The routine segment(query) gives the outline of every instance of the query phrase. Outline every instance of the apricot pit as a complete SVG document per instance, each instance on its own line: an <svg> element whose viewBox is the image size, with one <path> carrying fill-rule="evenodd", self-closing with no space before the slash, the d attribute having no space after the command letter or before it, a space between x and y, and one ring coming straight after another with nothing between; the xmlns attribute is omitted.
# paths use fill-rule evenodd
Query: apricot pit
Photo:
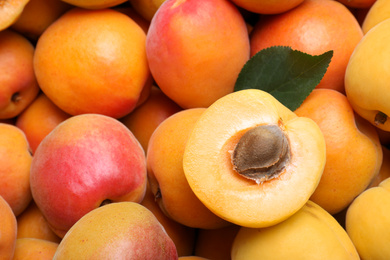
<svg viewBox="0 0 390 260"><path fill-rule="evenodd" d="M259 125L249 130L241 137L234 150L232 156L233 169L246 178L254 180L258 183L269 180L278 176L285 167L289 160L290 156L288 139L279 126L275 125Z"/></svg>

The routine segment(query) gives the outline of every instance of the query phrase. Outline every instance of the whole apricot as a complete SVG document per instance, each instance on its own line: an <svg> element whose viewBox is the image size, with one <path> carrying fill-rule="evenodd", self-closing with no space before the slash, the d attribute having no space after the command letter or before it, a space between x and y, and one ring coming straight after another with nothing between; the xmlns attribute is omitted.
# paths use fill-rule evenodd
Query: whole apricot
<svg viewBox="0 0 390 260"><path fill-rule="evenodd" d="M0 194L0 217L1 215L0 224L1 222L0 229L0 259L8 260L12 260L14 253L16 245L17 233L17 222L16 217L13 212L10 206L4 198Z"/></svg>
<svg viewBox="0 0 390 260"><path fill-rule="evenodd" d="M365 34L372 28L379 23L389 18L390 18L390 2L386 0L375 0L374 3L369 9L362 24L362 29L364 34Z"/></svg>
<svg viewBox="0 0 390 260"><path fill-rule="evenodd" d="M353 243L354 243L361 259L390 259L390 249L387 242L390 241L390 234L388 231L390 227L390 178L387 178L379 184L379 186L368 189L359 195L348 208L346 216L346 230Z"/></svg>
<svg viewBox="0 0 390 260"><path fill-rule="evenodd" d="M242 8L248 11L261 14L275 14L282 13L294 8L303 2L305 0L278 0L268 1L248 0L232 0L233 3Z"/></svg>
<svg viewBox="0 0 390 260"><path fill-rule="evenodd" d="M356 115L346 96L340 92L330 89L314 89L295 112L299 116L310 118L315 121L321 130L324 136L326 145L326 164L319 184L310 199L332 214L338 213L349 205L355 197L365 190L370 183L379 173L383 158L381 145L375 127L365 120Z"/></svg>
<svg viewBox="0 0 390 260"><path fill-rule="evenodd" d="M221 98L208 107L195 124L189 137L185 148L183 160L184 173L191 189L203 204L218 216L237 225L251 227L264 227L273 225L286 219L299 210L307 201L313 193L319 183L325 164L326 157L324 136L316 123L308 118L300 117L279 102L270 94L261 90L249 89L232 93Z"/></svg>
<svg viewBox="0 0 390 260"><path fill-rule="evenodd" d="M251 51L251 56L264 49L276 45L289 46L293 49L298 50L313 55L319 55L331 50L333 51L333 56L325 74L317 87L334 89L344 93L344 76L348 61L354 49L361 39L363 35L362 30L357 20L350 10L344 5L337 1L331 0L306 0L295 8L283 13L261 17L256 23L250 35Z"/></svg>
<svg viewBox="0 0 390 260"><path fill-rule="evenodd" d="M64 14L47 28L38 40L34 57L34 67L39 84L42 90L53 103L68 114L75 115L86 113L96 113L118 118L126 115L136 107L144 87L150 79L150 73L146 58L145 45L146 36L144 30L128 16L112 9L105 9L93 10L81 8L73 8Z"/></svg>
<svg viewBox="0 0 390 260"><path fill-rule="evenodd" d="M146 41L146 52L149 66L153 77L156 83L165 94L176 103L183 108L207 107L217 99L233 91L237 77L243 66L249 58L250 49L248 31L244 18L237 8L231 1L223 0L166 0L156 12L150 24Z"/></svg>
<svg viewBox="0 0 390 260"><path fill-rule="evenodd" d="M40 89L34 72L33 64L33 60L35 48L31 42L21 34L9 29L0 31L0 86L0 119L7 119L16 117L18 115L35 99L38 94Z"/></svg>
<svg viewBox="0 0 390 260"><path fill-rule="evenodd" d="M360 259L357 251L347 233L329 213L318 205L309 200L299 211L286 220L276 225L264 228L255 228L241 227L233 243L231 255L231 260L266 259L299 259L303 260L324 259L344 260L349 259L359 260Z"/></svg>
<svg viewBox="0 0 390 260"><path fill-rule="evenodd" d="M53 257L58 247L58 243L42 239L32 238L17 238L16 243L15 252L13 260L23 260L27 259L42 260L49 260L53 259Z"/></svg>
<svg viewBox="0 0 390 260"><path fill-rule="evenodd" d="M159 205L161 209L168 217L181 224L189 227L210 229L230 225L230 224L213 213L199 200L190 187L185 176L183 168L183 156L185 147L189 136L197 120L205 110L205 108L193 108L183 110L176 113L164 120L154 131L149 141L147 156L147 171L150 188L154 195L155 200Z"/></svg>
<svg viewBox="0 0 390 260"><path fill-rule="evenodd" d="M32 157L27 139L23 131L14 125L2 123L0 123L0 195L5 199L12 209L15 215L17 216L23 212L28 206L32 200L30 181L30 169L32 161Z"/></svg>
<svg viewBox="0 0 390 260"><path fill-rule="evenodd" d="M390 120L387 119L390 114L390 104L388 101L390 98L390 93L388 90L388 83L390 79L390 74L387 72L390 65L390 45L386 43L390 41L390 19L387 19L373 27L370 31L366 33L355 49L349 60L345 75L345 88L347 97L355 112L378 128L388 132L390 131Z"/></svg>
<svg viewBox="0 0 390 260"><path fill-rule="evenodd" d="M0 31L4 30L11 26L17 19L20 16L29 0L4 0L6 1L1 1L0 6Z"/></svg>

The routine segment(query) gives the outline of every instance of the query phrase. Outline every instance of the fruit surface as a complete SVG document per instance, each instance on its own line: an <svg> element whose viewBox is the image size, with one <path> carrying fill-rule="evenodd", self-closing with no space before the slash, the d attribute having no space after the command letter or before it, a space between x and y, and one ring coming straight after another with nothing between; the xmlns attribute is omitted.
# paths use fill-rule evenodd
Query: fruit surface
<svg viewBox="0 0 390 260"><path fill-rule="evenodd" d="M206 108L193 108L180 111L169 117L160 124L153 133L149 142L147 157L147 167L149 184L156 201L164 213L172 219L184 225L195 228L217 228L231 224L212 213L197 197L187 182L183 167L183 156L185 147L189 136L197 120L204 112Z"/></svg>
<svg viewBox="0 0 390 260"><path fill-rule="evenodd" d="M79 0L61 0L63 1L74 6L87 9L104 9L112 7L114 7L123 3L127 1L125 0Z"/></svg>
<svg viewBox="0 0 390 260"><path fill-rule="evenodd" d="M344 92L344 77L345 71L349 58L358 42L362 39L363 33L361 28L358 22L351 12L343 5L337 1L329 0L306 0L296 8L281 14L273 15L260 18L251 33L251 57L259 51L268 47L276 45L289 46L293 49L314 55L318 55L328 51L333 50L333 57L325 74L317 88L329 88Z"/></svg>
<svg viewBox="0 0 390 260"><path fill-rule="evenodd" d="M239 72L249 57L249 39L246 24L240 12L230 1L222 0L206 0L202 1L194 0L181 1L177 0L167 0L159 8L150 24L146 42L146 51L150 69L156 83L166 95L183 108L207 107L217 99L233 91L235 82Z"/></svg>
<svg viewBox="0 0 390 260"><path fill-rule="evenodd" d="M12 260L14 254L16 242L17 232L17 224L16 217L13 212L10 206L0 194L0 217L1 215L0 222L0 259L8 260Z"/></svg>
<svg viewBox="0 0 390 260"><path fill-rule="evenodd" d="M79 8L73 8L58 19L46 29L37 42L34 58L34 67L39 84L42 90L59 108L72 115L87 113L98 113L118 118L126 115L134 109L142 92L143 88L150 78L150 73L146 59L145 46L146 35L142 28L128 16L112 9L90 10Z"/></svg>
<svg viewBox="0 0 390 260"><path fill-rule="evenodd" d="M12 24L11 29L12 29L20 33L29 39L36 41L46 28L57 19L64 13L73 7L61 0L29 0L22 12L16 21Z"/></svg>
<svg viewBox="0 0 390 260"><path fill-rule="evenodd" d="M28 207L17 217L17 238L33 238L45 240L54 242L59 243L61 239L53 232L48 223L34 201L32 201Z"/></svg>
<svg viewBox="0 0 390 260"><path fill-rule="evenodd" d="M150 211L140 204L132 202L117 202L100 207L90 212L83 217L70 229L61 242L53 259L126 259L133 260L138 259L153 260L158 259L165 260L174 260L178 258L176 249L174 244L154 215Z"/></svg>
<svg viewBox="0 0 390 260"><path fill-rule="evenodd" d="M32 156L29 150L29 145L25 135L20 129L15 126L10 124L0 123L0 195L5 199L12 209L15 215L17 216L23 212L25 208L27 208L32 198L30 187L30 168L32 161Z"/></svg>
<svg viewBox="0 0 390 260"><path fill-rule="evenodd" d="M362 29L365 35L372 27L373 27L379 23L389 18L390 18L390 2L385 0L376 0L374 4L371 6L366 15L364 21L363 19Z"/></svg>
<svg viewBox="0 0 390 260"><path fill-rule="evenodd" d="M41 239L31 238L17 238L16 243L15 252L13 260L23 260L27 259L42 260L52 260L58 246L58 243Z"/></svg>
<svg viewBox="0 0 390 260"><path fill-rule="evenodd" d="M387 71L390 64L390 50L390 45L386 43L390 41L390 19L379 24L370 30L363 38L356 47L349 61L345 75L345 88L347 97L355 112L367 120L380 129L390 132L390 120L386 120L390 114L390 104L388 101L390 97L390 93L388 90L388 83L390 79L390 75Z"/></svg>
<svg viewBox="0 0 390 260"><path fill-rule="evenodd" d="M15 125L22 130L25 134L30 146L32 153L34 153L36 149L45 136L51 132L58 124L72 116L59 109L44 93L40 93L36 99L23 111L20 113L16 119Z"/></svg>
<svg viewBox="0 0 390 260"><path fill-rule="evenodd" d="M6 29L12 25L22 13L24 8L29 1L30 0L6 0L1 2L0 9L0 31Z"/></svg>
<svg viewBox="0 0 390 260"><path fill-rule="evenodd" d="M346 229L351 239L355 245L361 259L390 259L390 249L388 246L390 235L388 231L390 227L390 215L389 211L390 207L390 179L388 178L380 183L379 186L371 188L365 191L356 198L349 207L346 216Z"/></svg>
<svg viewBox="0 0 390 260"><path fill-rule="evenodd" d="M147 100L133 111L124 117L119 120L124 124L130 129L142 146L146 153L148 146L149 140L152 134L159 124L167 118L177 112L182 110L180 106L179 106L165 95L160 89L153 85L150 94Z"/></svg>
<svg viewBox="0 0 390 260"><path fill-rule="evenodd" d="M323 135L315 122L309 118L299 117L280 103L272 96L265 91L250 89L236 92L223 97L210 106L200 117L196 123L189 138L184 152L183 163L185 175L191 188L202 203L218 216L238 225L250 227L263 227L273 225L288 218L302 207L313 193L319 182L325 165L325 141Z"/></svg>
<svg viewBox="0 0 390 260"><path fill-rule="evenodd" d="M231 254L232 260L265 259L333 259L338 259L342 260L351 259L360 259L355 247L346 232L330 214L322 208L313 202L309 200L298 212L285 221L276 225L261 229L257 229L242 227L234 240Z"/></svg>
<svg viewBox="0 0 390 260"><path fill-rule="evenodd" d="M0 118L3 119L12 118L20 114L36 97L39 91L39 87L34 73L33 66L34 47L30 41L22 35L10 29L0 31L0 71L2 72L0 76L0 83L1 87L0 92Z"/></svg>
<svg viewBox="0 0 390 260"><path fill-rule="evenodd" d="M268 1L248 0L232 0L233 3L242 8L251 12L262 14L276 14L285 12L292 9L296 7L303 2L305 1L303 0L276 0Z"/></svg>
<svg viewBox="0 0 390 260"><path fill-rule="evenodd" d="M155 196L150 189L150 185L148 185L146 193L144 198L140 204L145 207L151 211L158 220L163 226L169 236L174 242L179 256L184 256L189 255L193 252L194 248L195 241L197 234L197 229L193 228L183 225L173 220L164 214L164 213L160 208L158 204L155 200Z"/></svg>
<svg viewBox="0 0 390 260"><path fill-rule="evenodd" d="M357 195L364 191L369 184L379 173L383 158L381 145L375 127L368 122L355 115L354 112L345 95L337 91L329 89L314 89L301 105L295 112L298 116L310 118L315 121L320 128L324 136L326 144L326 162L323 174L320 182L310 199L332 214L337 213L347 207Z"/></svg>
<svg viewBox="0 0 390 260"><path fill-rule="evenodd" d="M132 133L121 123L113 118L97 114L84 114L69 118L60 124L48 135L42 141L35 152L31 166L30 178L31 182L31 188L34 200L52 229L58 236L63 237L72 225L86 213L99 206L114 201L132 201L139 202L143 199L146 188L146 161L144 151Z"/></svg>

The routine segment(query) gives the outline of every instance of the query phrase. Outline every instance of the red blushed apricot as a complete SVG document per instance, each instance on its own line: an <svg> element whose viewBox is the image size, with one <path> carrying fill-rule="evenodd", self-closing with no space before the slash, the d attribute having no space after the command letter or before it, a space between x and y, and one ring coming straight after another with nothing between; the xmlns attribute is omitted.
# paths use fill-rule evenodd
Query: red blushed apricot
<svg viewBox="0 0 390 260"><path fill-rule="evenodd" d="M308 200L317 186L321 177L325 163L325 143L324 138L318 126L309 118L299 117L266 92L259 90L250 89L232 93L221 98L214 103L199 117L188 139L183 158L183 165L186 178L191 188L202 203L218 216L238 225L250 227L265 227L281 222L299 210Z"/></svg>
<svg viewBox="0 0 390 260"><path fill-rule="evenodd" d="M217 99L233 91L237 77L243 66L249 58L250 49L248 31L244 18L236 7L230 1L222 0L168 0L163 3L155 14L150 24L146 41L146 52L149 66L156 83L166 95L183 108L207 107Z"/></svg>

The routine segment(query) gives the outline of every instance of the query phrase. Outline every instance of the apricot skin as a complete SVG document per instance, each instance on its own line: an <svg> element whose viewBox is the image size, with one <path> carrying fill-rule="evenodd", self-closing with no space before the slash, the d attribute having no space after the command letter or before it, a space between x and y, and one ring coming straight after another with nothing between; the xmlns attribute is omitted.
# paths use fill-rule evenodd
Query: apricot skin
<svg viewBox="0 0 390 260"><path fill-rule="evenodd" d="M381 145L375 128L367 121L356 116L346 96L339 92L329 89L315 89L295 112L299 116L310 118L315 121L320 128L324 136L326 144L326 162L323 174L320 182L316 190L311 197L311 200L315 202L332 214L336 214L347 207L357 195L361 193L379 173L383 158Z"/></svg>

